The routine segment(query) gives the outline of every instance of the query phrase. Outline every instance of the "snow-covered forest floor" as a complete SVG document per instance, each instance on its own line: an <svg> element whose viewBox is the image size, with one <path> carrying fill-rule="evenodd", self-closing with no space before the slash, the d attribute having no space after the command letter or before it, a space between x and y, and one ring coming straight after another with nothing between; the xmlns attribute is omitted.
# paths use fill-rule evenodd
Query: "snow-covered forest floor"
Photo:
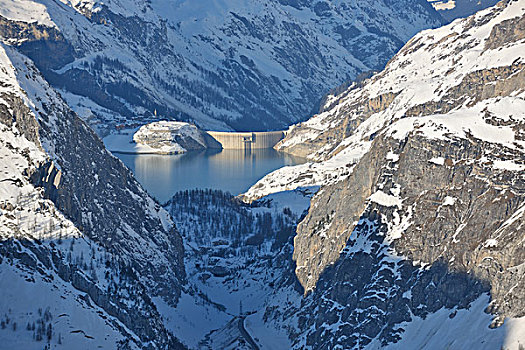
<svg viewBox="0 0 525 350"><path fill-rule="evenodd" d="M237 325L237 319L247 317L244 324L257 343L274 348L289 348L289 342L284 329L270 329L263 321L265 308L269 301L280 297L282 303L300 303L301 291L295 288L294 268L291 264L292 244L296 225L308 206L312 192L308 190L299 190L275 194L249 206L243 203L228 193L211 190L195 190L176 193L166 205L166 209L170 212L185 242L185 261L188 283L177 309L167 316L166 321L172 331L190 346L207 346L213 348L241 348L248 346Z"/></svg>

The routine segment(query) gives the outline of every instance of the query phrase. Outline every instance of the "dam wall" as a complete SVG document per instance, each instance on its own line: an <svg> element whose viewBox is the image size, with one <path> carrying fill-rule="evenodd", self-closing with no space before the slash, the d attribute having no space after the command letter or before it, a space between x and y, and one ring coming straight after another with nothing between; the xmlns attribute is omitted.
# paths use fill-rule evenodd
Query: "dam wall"
<svg viewBox="0 0 525 350"><path fill-rule="evenodd" d="M285 137L285 131L255 132L227 132L207 131L207 134L217 141L225 149L257 149L272 148L281 140Z"/></svg>

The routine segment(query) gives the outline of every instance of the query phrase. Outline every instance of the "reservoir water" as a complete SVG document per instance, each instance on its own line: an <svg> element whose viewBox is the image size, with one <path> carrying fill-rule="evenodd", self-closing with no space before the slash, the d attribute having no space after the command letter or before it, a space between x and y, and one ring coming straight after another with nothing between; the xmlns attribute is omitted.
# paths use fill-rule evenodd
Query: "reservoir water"
<svg viewBox="0 0 525 350"><path fill-rule="evenodd" d="M246 191L261 178L272 171L285 166L305 163L305 159L296 157L270 149L260 149L256 150L209 150L193 152L177 155L129 154L115 153L133 172L137 179L149 193L163 203L169 199L175 192L188 189L201 188L219 189L237 195Z"/></svg>

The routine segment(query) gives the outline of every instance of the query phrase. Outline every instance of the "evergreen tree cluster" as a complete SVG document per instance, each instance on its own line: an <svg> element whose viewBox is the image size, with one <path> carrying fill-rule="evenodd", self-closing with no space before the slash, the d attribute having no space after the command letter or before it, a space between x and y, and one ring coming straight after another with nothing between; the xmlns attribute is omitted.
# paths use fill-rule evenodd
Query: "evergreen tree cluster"
<svg viewBox="0 0 525 350"><path fill-rule="evenodd" d="M25 329L26 332L31 332L33 340L37 342L45 342L47 345L43 348L45 349L49 348L48 344L50 344L56 336L56 342L59 346L62 342L62 336L60 333L56 335L53 326L53 317L50 311L49 306L44 310L40 307L35 314L37 318L28 320ZM10 308L7 313L0 319L0 330L10 330L14 332L20 331L18 325L11 315L12 311ZM21 332L25 331L22 327ZM33 313L28 314L33 316Z"/></svg>
<svg viewBox="0 0 525 350"><path fill-rule="evenodd" d="M288 207L281 213L274 215L267 211L258 212L229 193L218 190L206 189L195 189L177 192L166 205L166 207L176 222L183 237L191 236L192 241L202 245L211 245L220 243L214 239L227 239L230 247L237 247L244 245L258 246L269 239L279 246L285 244L294 231L296 219Z"/></svg>

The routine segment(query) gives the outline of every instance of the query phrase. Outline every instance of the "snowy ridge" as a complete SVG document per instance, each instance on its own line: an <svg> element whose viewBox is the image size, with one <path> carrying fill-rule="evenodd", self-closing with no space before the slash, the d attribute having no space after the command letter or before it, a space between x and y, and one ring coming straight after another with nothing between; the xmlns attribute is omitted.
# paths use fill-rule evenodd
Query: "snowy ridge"
<svg viewBox="0 0 525 350"><path fill-rule="evenodd" d="M243 200L250 201L264 197L270 194L302 188L319 188L319 186L337 182L347 177L352 167L363 155L370 148L370 143L364 142L354 147L349 147L345 149L338 154L322 163L309 162L301 165L283 167L267 175L260 180L241 196Z"/></svg>
<svg viewBox="0 0 525 350"><path fill-rule="evenodd" d="M74 110L104 134L120 124L143 124L160 119L195 121L201 128L216 130L256 130L280 129L307 116L327 90L357 76L358 72L382 68L391 56L413 35L421 29L438 26L442 22L439 16L425 0L407 1L397 4L377 2L372 4L349 1L309 3L272 0L256 1L177 1L155 0L147 3L133 0L107 1L22 1L2 0L0 14L9 19L30 23L35 22L58 29L60 35L53 39L60 43L63 54L44 59L32 54L31 45L40 45L45 52L47 46L41 37L8 38L35 60L37 65L62 93ZM15 7L20 9L15 16L11 13Z"/></svg>
<svg viewBox="0 0 525 350"><path fill-rule="evenodd" d="M182 262L178 260L177 233L168 214L146 194L120 162L111 156L91 130L69 110L60 97L46 82L31 62L13 49L2 44L0 48L0 154L3 170L0 176L0 259L3 288L8 285L16 286L16 293L8 293L2 305L3 323L16 319L19 329L13 325L10 333L2 332L0 338L17 348L32 349L45 342L54 345L83 344L87 347L98 346L140 348L146 343L177 348L181 345L162 325L160 315L144 291L154 295L164 288L169 288L172 294L167 299L171 305L176 305ZM42 292L42 298L20 304L22 295ZM157 275L147 272L149 264L166 268ZM114 178L126 178L125 184L117 187ZM111 218L106 218L108 203L111 207ZM125 212L131 209L134 217ZM140 327L147 321L148 328Z"/></svg>
<svg viewBox="0 0 525 350"><path fill-rule="evenodd" d="M61 106L65 105L63 101L44 79L43 77L28 59L18 53L10 47L1 47L4 49L3 62L7 67L11 66L14 69L9 73L9 78L15 88L14 92L24 100L37 118L38 122L46 127L46 133L40 133L41 143L45 151L51 158L54 162L54 166L60 169L60 164L66 162L57 152L56 148L60 145L60 142L64 137L61 129L63 121L57 110L46 114L44 118L41 112L50 109L46 106L50 104ZM165 211L157 205L141 187L137 187L138 194L131 193L131 196L136 200L143 202L147 215L159 221L163 225L165 230L170 230L173 225ZM161 263L162 256L154 253L155 249L153 244L142 237L141 232L134 232L130 227L130 231L124 234L131 235L135 240L140 241L142 247L152 245L151 249L144 249L142 252L150 255L147 259L164 264L168 262ZM79 127L87 133L92 133L88 126L83 124ZM123 233L122 228L117 228Z"/></svg>
<svg viewBox="0 0 525 350"><path fill-rule="evenodd" d="M326 169L339 174L348 174L348 170L367 152L371 140L382 132L392 133L397 132L402 137L411 131L424 132L429 137L435 138L452 137L473 137L489 142L502 143L522 153L523 141L520 129L524 119L523 106L524 94L519 92L523 81L525 58L521 54L525 49L525 41L519 38L498 45L495 41L504 39L497 37L496 27L523 20L524 12L523 0L506 2L438 29L424 31L418 34L392 59L384 70L360 85L355 84L342 94L329 98L324 112L314 116L305 122L292 127L288 136L276 146L277 149L305 156L320 163L279 170L274 174L269 174L247 192L248 198L256 198L283 188L291 189L305 185L304 176L309 178L308 185L327 185L341 180L346 176L328 177L322 175ZM471 97L465 86L473 83L476 78L481 90ZM498 74L503 74L505 78L498 81ZM279 176L287 180L278 182Z"/></svg>
<svg viewBox="0 0 525 350"><path fill-rule="evenodd" d="M72 345L89 347L94 344L105 345L112 347L127 336L137 339L136 335L122 333L123 325L104 311L89 304L89 300L83 301L81 292L62 280L56 272L39 263L40 274L11 258L5 259L6 249L12 242L16 248L15 257L28 256L30 260L38 261L38 257L31 251L32 242L40 242L40 250L54 250L70 261L79 261L81 256L87 260L92 251L97 251L95 258L97 260L108 254L106 250L83 235L70 220L66 219L50 200L44 198L42 191L32 185L24 174L29 169L37 167L49 157L38 145L26 139L15 126L11 127L0 123L0 158L2 162L0 181L0 258L1 289L4 293L0 307L3 313L2 322L9 318L8 329L0 333L0 341L8 347L22 349L33 349L39 346L34 337L42 336L53 345L60 344L67 347ZM14 93L28 101L27 95L19 88L3 47L1 47L1 69L2 93ZM40 333L38 320L44 320L43 311L50 313L45 325L55 318L50 332L47 327ZM102 284L104 279L104 270L92 268L89 274L99 275ZM26 329L26 323L34 327L36 321L37 329ZM54 186L60 186L60 179L56 179ZM3 99L2 106L7 107Z"/></svg>

